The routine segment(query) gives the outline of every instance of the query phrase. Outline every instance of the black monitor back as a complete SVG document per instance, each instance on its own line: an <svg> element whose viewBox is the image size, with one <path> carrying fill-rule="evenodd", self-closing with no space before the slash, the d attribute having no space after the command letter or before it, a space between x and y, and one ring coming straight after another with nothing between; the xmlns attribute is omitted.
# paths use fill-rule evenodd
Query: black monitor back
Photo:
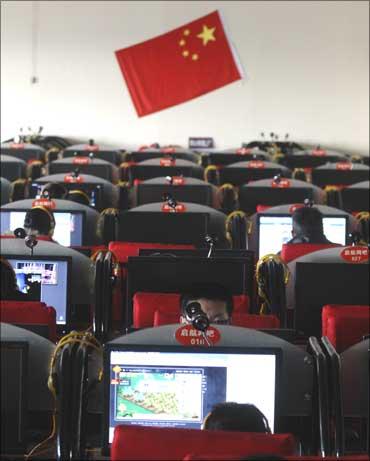
<svg viewBox="0 0 370 461"><path fill-rule="evenodd" d="M364 181L369 180L369 168L364 165L353 164L353 170L342 170L324 166L312 170L312 183L321 187L328 185L349 185Z"/></svg>
<svg viewBox="0 0 370 461"><path fill-rule="evenodd" d="M143 183L138 185L136 197L136 205L139 205L156 202L162 202L164 194L169 194L176 200L182 202L199 203L208 206L212 206L213 201L211 185L204 184L204 185L193 184L180 186L178 185L175 186L167 184L147 184Z"/></svg>
<svg viewBox="0 0 370 461"><path fill-rule="evenodd" d="M195 164L191 166L187 165L162 166L158 165L143 165L139 163L135 165L132 165L130 169L131 179L145 180L157 177L172 176L179 176L199 178L202 179L203 177L203 169Z"/></svg>
<svg viewBox="0 0 370 461"><path fill-rule="evenodd" d="M48 175L63 173L67 174L73 172L77 167L82 174L86 174L95 176L112 182L116 180L118 173L115 166L108 162L100 163L92 161L87 164L74 164L68 161L70 159L66 159L65 162L58 160L50 163L48 168L49 172Z"/></svg>
<svg viewBox="0 0 370 461"><path fill-rule="evenodd" d="M357 211L369 211L369 188L360 188L350 187L342 190L343 207L346 211L350 212Z"/></svg>
<svg viewBox="0 0 370 461"><path fill-rule="evenodd" d="M2 155L0 157L0 176L6 179L11 182L20 178L26 178L26 163L18 158Z"/></svg>
<svg viewBox="0 0 370 461"><path fill-rule="evenodd" d="M227 287L232 294L249 294L252 298L254 267L253 260L245 258L170 257L155 256L149 257L140 256L138 257L129 257L127 267L128 274L127 283L127 311L126 316L127 326L132 325L132 297L137 292L148 292L181 293L189 290L194 284L205 283L213 283Z"/></svg>
<svg viewBox="0 0 370 461"><path fill-rule="evenodd" d="M308 184L306 188L288 188L256 187L240 187L239 192L239 201L240 209L246 212L255 212L257 204L262 204L272 206L293 203L302 203L307 198L315 201L316 189L312 188Z"/></svg>
<svg viewBox="0 0 370 461"><path fill-rule="evenodd" d="M330 304L369 305L369 291L368 287L369 269L369 264L327 263L301 263L297 260L295 271L295 329L301 331L308 335L321 336L321 313L323 305Z"/></svg>
<svg viewBox="0 0 370 461"><path fill-rule="evenodd" d="M181 244L192 244L198 247L204 246L204 237L208 232L209 214L191 212L177 213L136 211L121 212L119 223L118 236L118 241Z"/></svg>
<svg viewBox="0 0 370 461"><path fill-rule="evenodd" d="M236 186L239 186L243 184L247 184L248 182L263 179L272 178L280 173L282 177L291 177L291 172L284 167L279 168L279 167L274 168L272 167L259 168L235 167L226 167L219 170L220 178L220 184L230 183Z"/></svg>
<svg viewBox="0 0 370 461"><path fill-rule="evenodd" d="M25 436L25 429L27 409L27 374L28 352L28 343L21 341L1 341L0 345L1 359L1 442L1 454L24 453L26 443Z"/></svg>

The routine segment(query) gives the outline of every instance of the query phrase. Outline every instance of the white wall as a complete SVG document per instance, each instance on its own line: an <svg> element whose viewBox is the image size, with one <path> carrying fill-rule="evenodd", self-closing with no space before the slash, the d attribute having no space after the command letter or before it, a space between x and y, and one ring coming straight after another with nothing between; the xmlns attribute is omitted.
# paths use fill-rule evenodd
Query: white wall
<svg viewBox="0 0 370 461"><path fill-rule="evenodd" d="M20 127L44 125L46 133L82 139L93 137L99 142L132 149L143 143L157 142L187 145L188 136L214 136L217 147L235 147L258 136L261 131L284 134L288 131L296 141L341 149L350 153L369 154L369 2L317 1L260 1L256 2L158 1L1 1L1 140L12 137ZM115 50L143 41L209 13L217 8L222 12L247 74L247 78L184 104L141 118L137 116L114 55ZM32 56L32 12L35 5L38 10L37 52ZM39 83L32 85L30 81L35 65Z"/></svg>

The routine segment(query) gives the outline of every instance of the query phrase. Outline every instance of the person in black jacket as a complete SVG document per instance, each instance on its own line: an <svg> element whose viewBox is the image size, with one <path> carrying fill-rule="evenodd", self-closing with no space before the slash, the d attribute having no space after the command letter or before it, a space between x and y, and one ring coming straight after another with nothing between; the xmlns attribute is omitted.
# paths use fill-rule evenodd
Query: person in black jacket
<svg viewBox="0 0 370 461"><path fill-rule="evenodd" d="M16 275L14 270L10 263L4 258L0 258L1 274L1 300L27 301L31 298L26 294L18 290Z"/></svg>
<svg viewBox="0 0 370 461"><path fill-rule="evenodd" d="M228 431L247 432L272 433L267 420L267 419L261 411L253 404L244 404L233 402L223 402L215 405L205 419L203 425L203 430L217 430Z"/></svg>
<svg viewBox="0 0 370 461"><path fill-rule="evenodd" d="M295 210L292 216L292 239L285 243L290 244L303 243L322 244L333 244L325 236L323 228L323 215L318 209L310 206L305 206Z"/></svg>

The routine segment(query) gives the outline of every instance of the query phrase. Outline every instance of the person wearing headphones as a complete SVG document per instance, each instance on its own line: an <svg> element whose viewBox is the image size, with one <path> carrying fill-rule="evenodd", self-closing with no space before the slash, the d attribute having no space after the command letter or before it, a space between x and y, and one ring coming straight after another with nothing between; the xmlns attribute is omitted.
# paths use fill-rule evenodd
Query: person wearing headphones
<svg viewBox="0 0 370 461"><path fill-rule="evenodd" d="M90 206L90 199L88 195L83 191L79 189L75 189L68 192L65 198L67 200L82 204L88 206Z"/></svg>
<svg viewBox="0 0 370 461"><path fill-rule="evenodd" d="M32 300L29 295L20 291L18 287L17 282L16 275L14 270L10 263L4 258L0 258L1 278L1 290L0 294L1 296L0 300L21 301L27 301Z"/></svg>
<svg viewBox="0 0 370 461"><path fill-rule="evenodd" d="M64 199L67 195L68 191L63 184L55 182L50 182L45 184L42 188L41 193L41 197L47 198L50 199Z"/></svg>
<svg viewBox="0 0 370 461"><path fill-rule="evenodd" d="M303 243L322 244L334 244L325 237L323 226L323 215L318 209L310 206L305 206L295 210L292 216L292 239L285 243L290 244Z"/></svg>
<svg viewBox="0 0 370 461"><path fill-rule="evenodd" d="M267 418L265 416L255 405L251 404L231 402L223 402L215 405L210 413L206 417L203 424L202 429L207 430L238 431L236 432L248 432L271 433Z"/></svg>
<svg viewBox="0 0 370 461"><path fill-rule="evenodd" d="M192 286L188 292L182 294L180 299L181 317L181 323L189 323L189 316L187 310L187 306L194 303L198 303L201 309L208 319L210 323L221 324L225 325L230 324L233 308L233 299L231 294L228 289L221 285L210 283L201 283Z"/></svg>
<svg viewBox="0 0 370 461"><path fill-rule="evenodd" d="M43 240L54 242L53 237L55 226L55 219L52 211L47 208L43 206L37 206L27 211L24 222L24 228L28 236L32 235L38 239Z"/></svg>

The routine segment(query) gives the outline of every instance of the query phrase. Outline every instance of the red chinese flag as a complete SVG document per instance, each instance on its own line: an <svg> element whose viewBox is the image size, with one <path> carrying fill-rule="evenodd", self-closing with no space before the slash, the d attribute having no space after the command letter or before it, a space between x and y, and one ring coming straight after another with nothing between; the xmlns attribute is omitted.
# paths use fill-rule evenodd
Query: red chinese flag
<svg viewBox="0 0 370 461"><path fill-rule="evenodd" d="M116 56L130 93L138 115L143 116L189 100L233 82L242 78L241 72L238 68L234 55L224 29L220 14L216 11L167 33L141 43L116 51Z"/></svg>

